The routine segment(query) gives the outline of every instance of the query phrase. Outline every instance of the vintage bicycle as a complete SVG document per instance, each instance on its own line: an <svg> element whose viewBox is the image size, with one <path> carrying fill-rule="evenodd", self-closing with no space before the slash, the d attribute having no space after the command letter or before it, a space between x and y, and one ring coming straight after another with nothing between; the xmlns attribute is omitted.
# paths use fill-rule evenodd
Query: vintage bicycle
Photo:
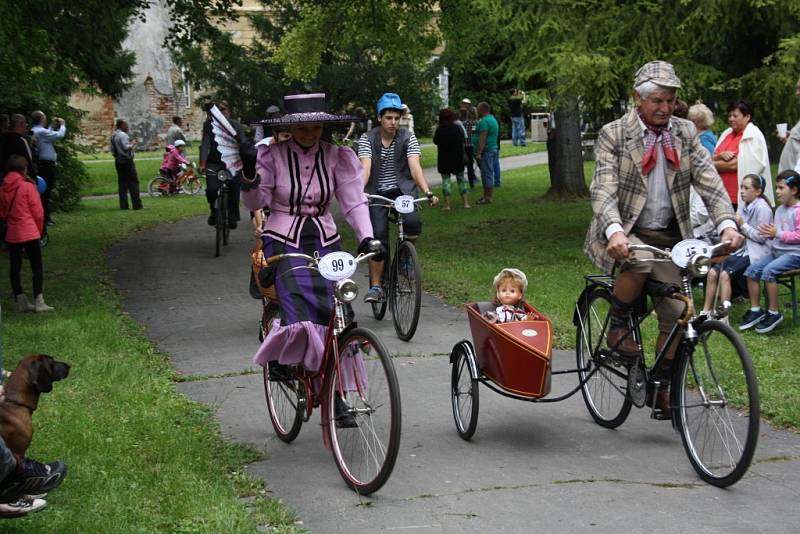
<svg viewBox="0 0 800 534"><path fill-rule="evenodd" d="M358 286L349 278L354 274L358 264L372 257L375 253L359 254L356 258L342 250L319 257L298 253L281 254L263 260L267 266L283 260L298 259L308 263L294 267L318 270L325 279L335 283L333 312L327 331L324 356L318 372L307 370L300 366L292 367L290 377L270 377L269 365L264 367L263 376L268 413L278 438L289 444L298 436L303 423L308 421L315 407L322 406L321 419L324 445L332 451L338 470L348 486L361 494L370 494L381 488L389 478L398 454L401 430L401 403L399 386L390 354L378 336L370 330L358 326L348 313L348 304L357 298ZM258 337L263 341L279 317L280 309L273 290L263 287L263 308Z"/></svg>
<svg viewBox="0 0 800 534"><path fill-rule="evenodd" d="M666 348L646 359L643 351L642 324L653 311L660 298L678 299L685 304L684 312L673 327L663 347L669 347L673 341L678 342L670 378L670 413L673 427L681 436L683 445L693 467L702 480L719 487L731 486L748 470L756 448L760 415L757 379L749 354L738 333L719 320L729 312L721 307L708 316L695 314L691 279L705 276L712 258L725 244L712 247L699 240L684 240L671 249L660 249L646 245L631 245L630 249L650 252L656 257L637 261L672 262L680 268L681 286L648 281L639 311L629 318L631 330L642 354L632 360L607 343L614 277L607 275L586 275L584 289L577 301L573 320L577 328L576 369L551 370L551 323L529 305L529 320L492 325L481 313L492 308L490 303L472 304L467 308L473 341L463 340L455 345L451 354L451 400L457 432L464 439L470 439L476 430L479 406L478 385L482 384L507 397L532 402L558 402L581 391L589 413L597 424L613 429L625 421L634 405L639 408L651 403L651 417L656 413L655 391L664 384L658 372L666 357ZM549 399L551 374L578 374L578 384L572 391Z"/></svg>
<svg viewBox="0 0 800 534"><path fill-rule="evenodd" d="M373 315L377 320L382 320L385 315L387 306L391 308L393 323L397 335L401 340L408 341L414 336L419 321L422 291L422 271L415 245L405 237L403 215L414 212L420 202L429 202L428 198L415 198L410 195L402 195L393 200L384 196L372 194L367 196L371 206L379 206L389 210L389 222L397 224L397 235L393 253L387 250L381 282L385 297L381 302L371 303Z"/></svg>
<svg viewBox="0 0 800 534"><path fill-rule="evenodd" d="M203 188L200 176L197 172L194 163L187 166L176 176L174 180L170 180L161 174L156 175L150 182L148 186L148 192L152 197L169 196L177 194L185 194L194 195L202 191Z"/></svg>

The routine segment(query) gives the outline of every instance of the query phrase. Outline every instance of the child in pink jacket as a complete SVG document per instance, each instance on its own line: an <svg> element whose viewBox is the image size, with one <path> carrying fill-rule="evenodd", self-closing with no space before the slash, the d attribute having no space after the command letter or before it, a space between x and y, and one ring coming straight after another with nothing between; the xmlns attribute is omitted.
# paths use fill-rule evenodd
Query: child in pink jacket
<svg viewBox="0 0 800 534"><path fill-rule="evenodd" d="M44 227L44 213L40 197L36 185L27 179L27 162L23 155L14 155L9 158L6 167L8 171L0 188L0 218L5 219L7 227L5 239L8 246L10 259L10 275L12 287L20 311L32 311L41 312L53 310L43 300L43 267L40 241ZM33 275L34 304L30 303L23 292L21 282L21 273L23 250L29 259Z"/></svg>

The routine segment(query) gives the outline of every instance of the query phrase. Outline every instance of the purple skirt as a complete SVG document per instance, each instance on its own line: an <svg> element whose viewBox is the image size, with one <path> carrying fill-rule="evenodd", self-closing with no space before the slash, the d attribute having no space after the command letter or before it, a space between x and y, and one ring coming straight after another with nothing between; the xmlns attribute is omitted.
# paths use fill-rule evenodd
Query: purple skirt
<svg viewBox="0 0 800 534"><path fill-rule="evenodd" d="M315 270L303 268L291 269L307 265L306 260L290 259L278 263L275 281L275 287L280 307L280 318L274 320L269 332L254 356L253 362L265 367L268 361L276 361L285 365L301 365L309 372L319 372L324 354L326 338L330 318L333 311L333 282L326 280ZM311 232L301 238L300 248L296 248L268 237L264 238L264 257L286 253L299 252L314 256L315 250L320 256L342 249L339 241L322 248L317 232ZM341 357L342 373L347 388L352 389L355 383L353 379L353 365L358 369L359 375L365 377L362 359L359 354L356 358Z"/></svg>

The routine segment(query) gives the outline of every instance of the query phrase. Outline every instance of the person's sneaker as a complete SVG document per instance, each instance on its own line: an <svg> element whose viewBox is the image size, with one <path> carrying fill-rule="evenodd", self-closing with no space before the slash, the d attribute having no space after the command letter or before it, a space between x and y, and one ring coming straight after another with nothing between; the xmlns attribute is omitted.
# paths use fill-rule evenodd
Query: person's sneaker
<svg viewBox="0 0 800 534"><path fill-rule="evenodd" d="M47 505L47 503L44 499L31 497L22 497L16 501L9 503L0 504L0 517L5 518L12 518L21 517L33 512L39 511Z"/></svg>
<svg viewBox="0 0 800 534"><path fill-rule="evenodd" d="M336 428L357 428L358 426L355 416L349 412L350 408L344 400L337 394L335 396L335 412L334 417Z"/></svg>
<svg viewBox="0 0 800 534"><path fill-rule="evenodd" d="M763 310L756 311L748 310L743 317L741 324L739 326L739 330L743 331L747 330L760 323L760 322L766 314Z"/></svg>
<svg viewBox="0 0 800 534"><path fill-rule="evenodd" d="M24 495L39 494L51 491L62 483L67 471L66 465L61 460L45 464L29 459L23 458L16 471L5 478L0 485L0 503L5 503L17 500Z"/></svg>
<svg viewBox="0 0 800 534"><path fill-rule="evenodd" d="M216 226L216 220L217 220L216 216L216 212L212 212L209 216L207 220L207 224L210 226Z"/></svg>
<svg viewBox="0 0 800 534"><path fill-rule="evenodd" d="M378 303L384 301L384 294L382 286L371 286L365 295L364 302L369 303Z"/></svg>
<svg viewBox="0 0 800 534"><path fill-rule="evenodd" d="M770 332L776 328L783 320L783 316L781 313L777 313L767 312L755 328L755 332L762 334Z"/></svg>

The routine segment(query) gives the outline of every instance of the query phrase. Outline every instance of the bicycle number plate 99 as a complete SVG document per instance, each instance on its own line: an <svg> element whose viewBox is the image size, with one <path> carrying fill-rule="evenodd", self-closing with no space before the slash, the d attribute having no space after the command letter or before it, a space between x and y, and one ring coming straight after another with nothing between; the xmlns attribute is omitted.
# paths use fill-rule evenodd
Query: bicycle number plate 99
<svg viewBox="0 0 800 534"><path fill-rule="evenodd" d="M331 281L338 281L350 277L355 273L357 266L355 259L352 255L344 251L338 251L327 254L320 259L318 265L319 271L324 278Z"/></svg>
<svg viewBox="0 0 800 534"><path fill-rule="evenodd" d="M710 256L710 246L704 241L696 239L687 239L676 244L671 251L671 258L674 263L681 268L685 268L688 264L692 256L699 254Z"/></svg>
<svg viewBox="0 0 800 534"><path fill-rule="evenodd" d="M410 195L401 195L395 199L395 207L396 211L403 214L411 213L415 210L414 203L414 197Z"/></svg>

